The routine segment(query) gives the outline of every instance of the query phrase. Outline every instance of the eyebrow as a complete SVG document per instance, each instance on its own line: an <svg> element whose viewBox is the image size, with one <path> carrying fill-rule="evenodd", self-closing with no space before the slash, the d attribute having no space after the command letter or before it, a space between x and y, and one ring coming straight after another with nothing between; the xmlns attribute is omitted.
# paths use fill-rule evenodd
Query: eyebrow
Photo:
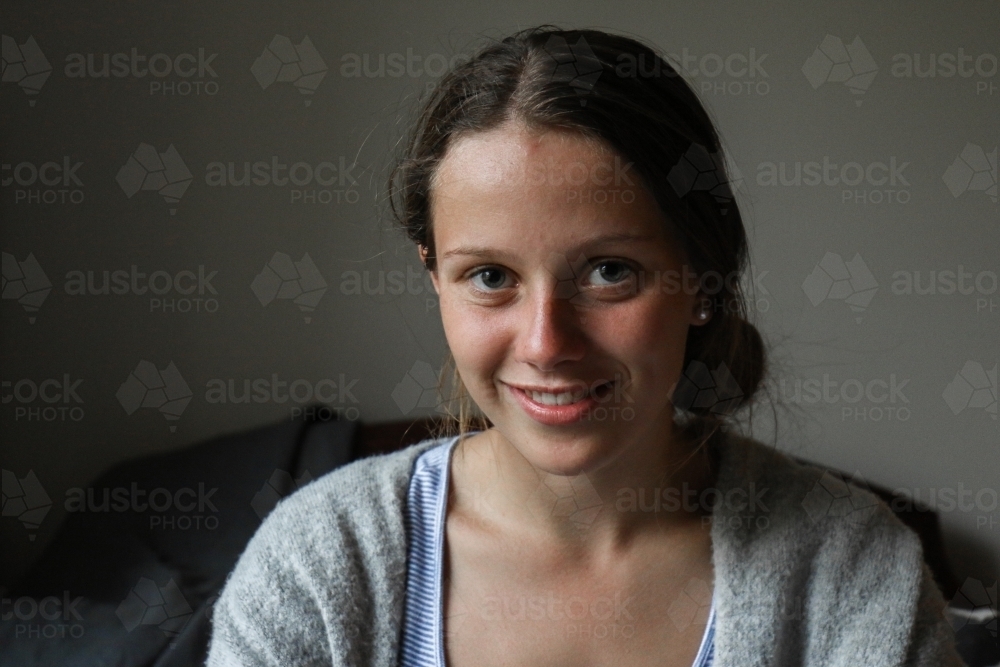
<svg viewBox="0 0 1000 667"><path fill-rule="evenodd" d="M590 247L614 243L633 243L656 241L659 236L651 234L621 233L614 233L601 235L585 239L572 250L570 254L583 251ZM515 254L508 251L482 246L462 246L452 249L438 256L442 259L454 256L492 257L505 258L515 258Z"/></svg>

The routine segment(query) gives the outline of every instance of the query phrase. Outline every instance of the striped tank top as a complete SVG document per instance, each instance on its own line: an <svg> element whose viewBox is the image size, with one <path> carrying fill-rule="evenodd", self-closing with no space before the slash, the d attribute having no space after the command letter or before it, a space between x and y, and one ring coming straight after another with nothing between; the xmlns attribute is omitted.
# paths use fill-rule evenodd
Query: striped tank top
<svg viewBox="0 0 1000 667"><path fill-rule="evenodd" d="M406 593L402 635L400 664L404 667L445 667L443 608L443 563L445 526L451 453L458 440L456 436L422 453L415 462L409 488L405 520L408 548ZM714 653L715 609L714 595L708 621L693 667L711 667Z"/></svg>

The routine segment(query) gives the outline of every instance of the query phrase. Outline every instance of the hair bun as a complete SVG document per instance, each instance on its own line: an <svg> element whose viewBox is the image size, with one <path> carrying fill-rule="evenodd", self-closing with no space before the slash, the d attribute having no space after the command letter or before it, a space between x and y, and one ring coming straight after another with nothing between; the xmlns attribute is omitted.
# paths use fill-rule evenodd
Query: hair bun
<svg viewBox="0 0 1000 667"><path fill-rule="evenodd" d="M691 328L686 350L684 371L674 392L674 403L676 407L696 415L728 416L752 401L762 383L766 370L766 353L763 339L756 327L738 313L714 317L707 325Z"/></svg>

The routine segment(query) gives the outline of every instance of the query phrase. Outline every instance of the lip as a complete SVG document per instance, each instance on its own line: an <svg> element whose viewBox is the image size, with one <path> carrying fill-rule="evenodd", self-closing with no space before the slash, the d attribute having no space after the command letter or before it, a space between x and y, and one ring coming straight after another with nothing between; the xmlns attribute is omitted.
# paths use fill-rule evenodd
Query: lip
<svg viewBox="0 0 1000 667"><path fill-rule="evenodd" d="M561 387L546 387L530 385L514 385L503 383L510 394L529 417L538 422L547 425L563 425L578 422L590 413L598 404L593 391L587 391L582 399L574 403L563 405L550 405L537 402L531 397L530 392L561 393L578 390L581 385L565 385Z"/></svg>

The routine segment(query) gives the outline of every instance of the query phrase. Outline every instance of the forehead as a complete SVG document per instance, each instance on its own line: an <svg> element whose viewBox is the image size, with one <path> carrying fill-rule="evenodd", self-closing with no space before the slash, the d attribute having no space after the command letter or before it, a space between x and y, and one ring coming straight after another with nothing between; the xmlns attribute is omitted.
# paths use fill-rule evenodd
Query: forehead
<svg viewBox="0 0 1000 667"><path fill-rule="evenodd" d="M436 171L431 190L431 211L436 245L470 235L521 245L555 237L566 239L620 231L658 237L665 232L665 222L653 196L646 190L630 163L601 141L566 130L530 128L511 121L492 130L465 134L454 141Z"/></svg>
<svg viewBox="0 0 1000 667"><path fill-rule="evenodd" d="M464 134L453 140L435 175L434 185L459 181L470 187L523 185L525 181L543 180L550 185L560 182L559 176L569 175L571 179L577 179L584 168L593 169L605 164L611 168L615 157L613 151L601 141L575 132L551 128L531 128L521 123L511 121L487 131Z"/></svg>

